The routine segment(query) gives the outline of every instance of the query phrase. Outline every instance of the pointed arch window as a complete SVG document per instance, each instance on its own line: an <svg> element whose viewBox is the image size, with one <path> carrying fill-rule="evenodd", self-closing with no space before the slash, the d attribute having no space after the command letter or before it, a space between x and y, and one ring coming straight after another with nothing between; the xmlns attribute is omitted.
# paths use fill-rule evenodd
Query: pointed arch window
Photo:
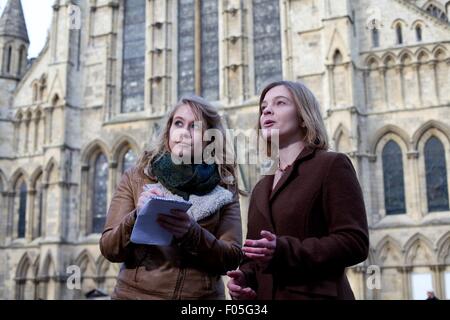
<svg viewBox="0 0 450 320"><path fill-rule="evenodd" d="M20 238L24 238L26 233L26 218L27 196L27 187L25 182L23 181L20 185L18 192L18 212L17 210L18 216L18 230L17 237Z"/></svg>
<svg viewBox="0 0 450 320"><path fill-rule="evenodd" d="M35 188L36 191L34 207L34 217L35 215L34 227L35 229L33 238L37 238L41 236L42 236L43 210L43 194L42 177L42 173L36 181Z"/></svg>
<svg viewBox="0 0 450 320"><path fill-rule="evenodd" d="M379 47L379 40L380 36L379 31L377 28L373 28L371 31L372 41L372 46L375 47Z"/></svg>
<svg viewBox="0 0 450 320"><path fill-rule="evenodd" d="M104 227L106 217L107 203L107 196L108 174L108 168L109 168L107 159L105 155L102 153L97 156L95 161L94 168L93 190L92 205L92 233L101 233Z"/></svg>
<svg viewBox="0 0 450 320"><path fill-rule="evenodd" d="M12 47L10 46L8 46L6 54L6 73L9 74L11 73L12 55Z"/></svg>
<svg viewBox="0 0 450 320"><path fill-rule="evenodd" d="M135 165L137 159L136 155L132 149L130 149L124 154L122 164L122 173L129 169L133 166Z"/></svg>
<svg viewBox="0 0 450 320"><path fill-rule="evenodd" d="M428 209L429 212L438 211L449 211L449 200L447 180L447 174L445 154L445 150L443 145L437 137L433 136L426 141L424 150L425 158L426 181Z"/></svg>
<svg viewBox="0 0 450 320"><path fill-rule="evenodd" d="M402 27L400 23L399 22L396 26L396 36L397 44L403 44L403 36Z"/></svg>
<svg viewBox="0 0 450 320"><path fill-rule="evenodd" d="M423 41L422 40L422 27L419 25L418 24L415 28L416 37L416 41L419 42Z"/></svg>
<svg viewBox="0 0 450 320"><path fill-rule="evenodd" d="M382 153L382 159L383 175L384 187L385 209L387 215L406 213L403 165L402 152L398 144L391 139L384 147Z"/></svg>
<svg viewBox="0 0 450 320"><path fill-rule="evenodd" d="M26 50L24 46L21 46L19 52L18 67L18 71L17 69L18 76L21 76L23 72L24 62L25 58Z"/></svg>
<svg viewBox="0 0 450 320"><path fill-rule="evenodd" d="M343 62L343 58L341 52L338 50L336 50L333 56L333 62L335 65L340 64Z"/></svg>

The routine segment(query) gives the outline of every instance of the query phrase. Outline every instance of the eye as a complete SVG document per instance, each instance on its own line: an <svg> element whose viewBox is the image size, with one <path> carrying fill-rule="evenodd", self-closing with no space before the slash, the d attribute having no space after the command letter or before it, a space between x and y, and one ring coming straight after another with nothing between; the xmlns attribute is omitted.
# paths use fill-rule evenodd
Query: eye
<svg viewBox="0 0 450 320"><path fill-rule="evenodd" d="M182 127L183 123L182 125L182 121L178 120L176 121L175 121L174 125L177 127Z"/></svg>
<svg viewBox="0 0 450 320"><path fill-rule="evenodd" d="M260 108L262 112L266 107L266 105L261 105L261 107Z"/></svg>
<svg viewBox="0 0 450 320"><path fill-rule="evenodd" d="M286 104L285 101L281 100L280 99L277 103L277 105L285 105Z"/></svg>
<svg viewBox="0 0 450 320"><path fill-rule="evenodd" d="M191 124L191 128L195 129L199 129L200 128L200 124L199 124L195 122Z"/></svg>

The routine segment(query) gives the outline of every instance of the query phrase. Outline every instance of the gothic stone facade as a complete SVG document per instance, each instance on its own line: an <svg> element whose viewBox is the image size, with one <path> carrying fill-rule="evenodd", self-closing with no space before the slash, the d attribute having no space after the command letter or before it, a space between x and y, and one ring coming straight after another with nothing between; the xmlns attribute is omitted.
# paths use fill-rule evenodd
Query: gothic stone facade
<svg viewBox="0 0 450 320"><path fill-rule="evenodd" d="M450 28L448 20L449 1L363 0L202 0L56 0L53 9L53 18L47 43L39 56L24 70L20 51L29 45L18 32L0 36L0 297L7 299L61 299L82 298L87 291L97 287L111 293L119 266L106 261L99 252L98 241L109 201L122 173L148 145L159 128L158 121L182 94L199 93L217 105L228 128L249 129L256 125L258 93L264 85L272 80L286 79L305 82L319 99L333 149L347 153L355 165L364 193L371 233L371 249L368 261L347 270L352 286L358 299L412 299L419 277L441 297L450 296L450 253L449 171L450 167ZM249 191L258 179L256 166L240 165L240 187ZM66 286L67 267L72 265L81 267L81 290L71 290ZM76 30L72 2L81 8L81 28ZM370 271L378 271L377 265L381 273L381 286L374 290ZM245 225L248 199L241 200Z"/></svg>

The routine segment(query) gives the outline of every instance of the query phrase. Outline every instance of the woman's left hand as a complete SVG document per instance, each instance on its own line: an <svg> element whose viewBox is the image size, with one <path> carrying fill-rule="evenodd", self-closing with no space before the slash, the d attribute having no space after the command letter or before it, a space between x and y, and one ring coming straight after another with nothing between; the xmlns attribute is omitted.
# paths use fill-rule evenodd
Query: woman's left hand
<svg viewBox="0 0 450 320"><path fill-rule="evenodd" d="M175 238L180 238L184 236L188 231L194 222L189 215L185 211L179 210L172 210L170 215L168 214L159 214L157 220L157 221L163 228L172 233Z"/></svg>
<svg viewBox="0 0 450 320"><path fill-rule="evenodd" d="M255 260L262 263L267 263L273 258L276 246L276 235L268 231L263 230L261 233L262 238L258 240L246 240L242 249L244 253L247 257Z"/></svg>

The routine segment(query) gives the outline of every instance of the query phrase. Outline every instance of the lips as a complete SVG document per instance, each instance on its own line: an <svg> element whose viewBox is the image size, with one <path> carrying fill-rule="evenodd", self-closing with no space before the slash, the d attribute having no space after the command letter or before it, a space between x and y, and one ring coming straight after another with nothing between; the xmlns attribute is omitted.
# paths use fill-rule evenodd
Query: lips
<svg viewBox="0 0 450 320"><path fill-rule="evenodd" d="M275 121L268 119L263 122L263 127L271 127L274 123L275 125Z"/></svg>

